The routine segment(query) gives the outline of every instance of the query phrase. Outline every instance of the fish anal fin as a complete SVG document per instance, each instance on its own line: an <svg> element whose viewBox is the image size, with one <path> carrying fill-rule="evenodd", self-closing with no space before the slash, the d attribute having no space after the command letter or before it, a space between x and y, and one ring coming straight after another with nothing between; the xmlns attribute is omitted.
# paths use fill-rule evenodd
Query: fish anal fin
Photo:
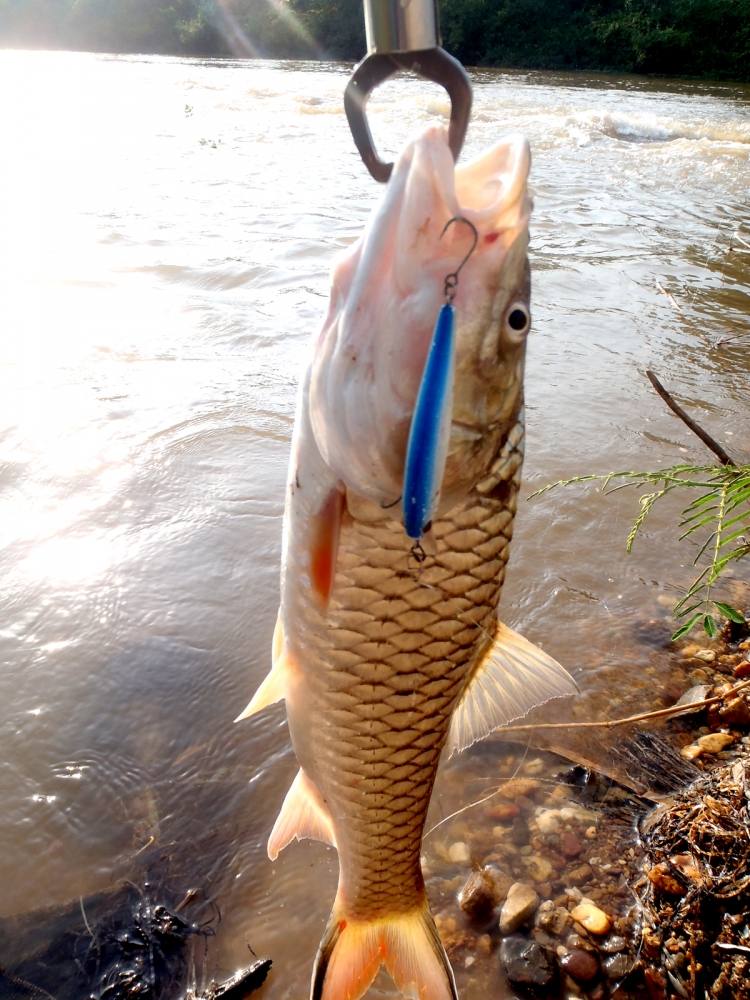
<svg viewBox="0 0 750 1000"><path fill-rule="evenodd" d="M250 702L244 710L234 721L237 722L252 716L285 697L288 684L287 674L290 667L290 661L287 654L282 623L279 615L276 622L272 646L272 668L261 683Z"/></svg>
<svg viewBox="0 0 750 1000"><path fill-rule="evenodd" d="M312 981L311 1000L359 1000L371 985L381 965L385 966L401 993L415 1000L458 1000L451 968L426 902L411 911L369 921L347 919L337 900L318 952Z"/></svg>
<svg viewBox="0 0 750 1000"><path fill-rule="evenodd" d="M313 591L323 609L327 608L334 583L342 518L345 506L345 493L337 486L329 493L319 511L311 518L309 552L310 580Z"/></svg>
<svg viewBox="0 0 750 1000"><path fill-rule="evenodd" d="M335 838L330 815L317 788L301 768L288 791L269 838L267 852L270 859L274 862L281 851L294 839L314 839L335 846Z"/></svg>
<svg viewBox="0 0 750 1000"><path fill-rule="evenodd" d="M531 709L552 699L577 694L577 684L564 668L549 655L509 627L498 621L494 641L472 672L452 717L446 748L449 754L457 753L484 738L498 728L527 714Z"/></svg>

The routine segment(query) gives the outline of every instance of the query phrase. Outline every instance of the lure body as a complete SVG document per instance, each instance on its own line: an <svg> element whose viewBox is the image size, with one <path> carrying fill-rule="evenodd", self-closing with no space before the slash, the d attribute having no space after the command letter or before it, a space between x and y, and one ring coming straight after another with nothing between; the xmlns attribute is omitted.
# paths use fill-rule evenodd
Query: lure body
<svg viewBox="0 0 750 1000"><path fill-rule="evenodd" d="M404 528L408 537L417 541L425 534L437 508L445 469L451 425L455 363L454 307L446 302L440 309L417 397L407 445L402 503Z"/></svg>

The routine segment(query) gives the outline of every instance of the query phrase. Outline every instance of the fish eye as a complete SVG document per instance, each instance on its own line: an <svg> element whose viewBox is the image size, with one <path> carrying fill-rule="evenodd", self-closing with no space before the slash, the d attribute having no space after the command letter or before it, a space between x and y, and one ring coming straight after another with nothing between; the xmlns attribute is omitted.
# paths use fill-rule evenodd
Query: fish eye
<svg viewBox="0 0 750 1000"><path fill-rule="evenodd" d="M523 335L528 331L530 324L530 317L529 312L525 305L521 303L514 303L507 315L506 321L507 327L515 339Z"/></svg>

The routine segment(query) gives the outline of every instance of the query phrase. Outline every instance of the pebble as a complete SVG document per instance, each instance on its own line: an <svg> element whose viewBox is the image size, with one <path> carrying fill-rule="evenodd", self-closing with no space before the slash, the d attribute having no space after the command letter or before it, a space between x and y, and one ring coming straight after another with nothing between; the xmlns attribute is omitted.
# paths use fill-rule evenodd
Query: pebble
<svg viewBox="0 0 750 1000"><path fill-rule="evenodd" d="M451 844L448 851L448 855L451 862L458 864L468 864L471 860L471 854L468 845L464 842L458 841Z"/></svg>
<svg viewBox="0 0 750 1000"><path fill-rule="evenodd" d="M595 978L599 971L599 964L595 955L590 952L579 949L575 949L560 959L560 965L573 979L579 982L589 982Z"/></svg>
<svg viewBox="0 0 750 1000"><path fill-rule="evenodd" d="M735 742L735 738L731 735L726 733L712 733L699 737L697 743L703 752L714 754L722 751Z"/></svg>
<svg viewBox="0 0 750 1000"><path fill-rule="evenodd" d="M588 881L593 876L593 870L589 864L584 863L567 872L566 881L574 886L582 884Z"/></svg>
<svg viewBox="0 0 750 1000"><path fill-rule="evenodd" d="M533 887L524 882L515 882L510 888L506 899L501 909L499 921L499 928L502 935L510 935L532 917L536 911L539 903L539 896Z"/></svg>
<svg viewBox="0 0 750 1000"><path fill-rule="evenodd" d="M710 649L699 649L693 654L693 658L708 663L713 663L716 659L717 655L715 651Z"/></svg>
<svg viewBox="0 0 750 1000"><path fill-rule="evenodd" d="M720 726L747 726L750 722L750 706L744 696L742 695L732 698L727 698L724 702L712 705L709 710L709 724L716 729Z"/></svg>
<svg viewBox="0 0 750 1000"><path fill-rule="evenodd" d="M478 921L489 919L498 901L495 883L491 873L487 869L483 868L471 872L458 894L458 903L460 908L471 920Z"/></svg>
<svg viewBox="0 0 750 1000"><path fill-rule="evenodd" d="M603 966L605 974L608 979L618 979L627 976L633 969L635 962L633 956L626 953L619 953L608 957L604 961Z"/></svg>
<svg viewBox="0 0 750 1000"><path fill-rule="evenodd" d="M553 867L549 860L538 855L533 855L524 859L523 863L527 870L528 875L537 883L546 881L553 874Z"/></svg>
<svg viewBox="0 0 750 1000"><path fill-rule="evenodd" d="M652 867L647 873L648 879L657 890L667 895L678 896L682 896L686 892L685 888L679 880L672 875L669 866L666 862L660 862Z"/></svg>
<svg viewBox="0 0 750 1000"><path fill-rule="evenodd" d="M498 789L498 794L505 798L511 799L515 799L519 797L531 797L541 786L540 782L533 778L527 778L517 777L506 780Z"/></svg>
<svg viewBox="0 0 750 1000"><path fill-rule="evenodd" d="M535 821L538 829L544 836L555 833L559 830L561 823L560 811L552 809L540 809L535 816Z"/></svg>
<svg viewBox="0 0 750 1000"><path fill-rule="evenodd" d="M734 667L733 673L736 678L741 679L747 678L750 674L750 661L744 660Z"/></svg>
<svg viewBox="0 0 750 1000"><path fill-rule="evenodd" d="M556 905L554 901L547 899L539 907L536 914L535 921L536 926L555 935L559 936L564 932L570 921L570 916L568 912L564 907Z"/></svg>
<svg viewBox="0 0 750 1000"><path fill-rule="evenodd" d="M611 918L602 910L590 901L586 900L582 900L571 912L572 918L584 927L588 932L598 935L606 934L611 928Z"/></svg>
<svg viewBox="0 0 750 1000"><path fill-rule="evenodd" d="M534 988L550 986L555 978L556 972L553 962L546 950L537 943L518 936L510 936L503 940L500 947L500 959L508 980L515 985Z"/></svg>
<svg viewBox="0 0 750 1000"><path fill-rule="evenodd" d="M608 954L614 954L625 950L627 946L627 941L622 935L613 934L600 943L600 950Z"/></svg>
<svg viewBox="0 0 750 1000"><path fill-rule="evenodd" d="M565 831L560 838L560 850L564 857L571 859L578 857L581 853L583 849L583 845L577 835L571 831Z"/></svg>
<svg viewBox="0 0 750 1000"><path fill-rule="evenodd" d="M520 808L517 804L510 802L497 803L487 808L486 814L490 819L504 823L512 821L520 812Z"/></svg>

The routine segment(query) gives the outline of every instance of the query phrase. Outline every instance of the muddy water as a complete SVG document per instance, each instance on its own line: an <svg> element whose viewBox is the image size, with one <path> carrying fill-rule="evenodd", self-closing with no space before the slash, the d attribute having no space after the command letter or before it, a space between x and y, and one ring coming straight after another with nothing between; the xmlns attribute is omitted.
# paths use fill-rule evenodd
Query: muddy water
<svg viewBox="0 0 750 1000"><path fill-rule="evenodd" d="M267 668L276 603L283 488L296 381L308 339L322 319L331 260L355 238L379 193L355 155L342 112L344 66L1 52L0 267L0 800L0 917L79 899L122 878L142 876L141 862L155 849L174 884L206 886L225 916L208 951L209 969L223 973L248 962L247 944L276 960L266 994L280 999L303 996L335 881L335 855L318 844L295 845L272 866L265 857L264 840L295 769L280 707L241 727L230 724ZM737 457L748 460L750 90L735 86L483 71L478 74L468 154L509 130L526 132L534 151L534 327L527 374L529 487L578 473L664 465L705 454L651 392L642 371L652 366ZM657 598L690 579L689 559L674 549L665 518L656 518L629 559L622 544L636 500L621 493L606 500L569 490L521 506L503 616L573 669L584 692L577 715L653 706L671 671L654 665L654 631L642 624L660 610ZM375 133L394 152L415 128L446 113L442 92L408 79L390 84L370 102ZM467 762L453 762L435 802L436 819L453 807ZM14 959L14 942L3 941L0 965Z"/></svg>

